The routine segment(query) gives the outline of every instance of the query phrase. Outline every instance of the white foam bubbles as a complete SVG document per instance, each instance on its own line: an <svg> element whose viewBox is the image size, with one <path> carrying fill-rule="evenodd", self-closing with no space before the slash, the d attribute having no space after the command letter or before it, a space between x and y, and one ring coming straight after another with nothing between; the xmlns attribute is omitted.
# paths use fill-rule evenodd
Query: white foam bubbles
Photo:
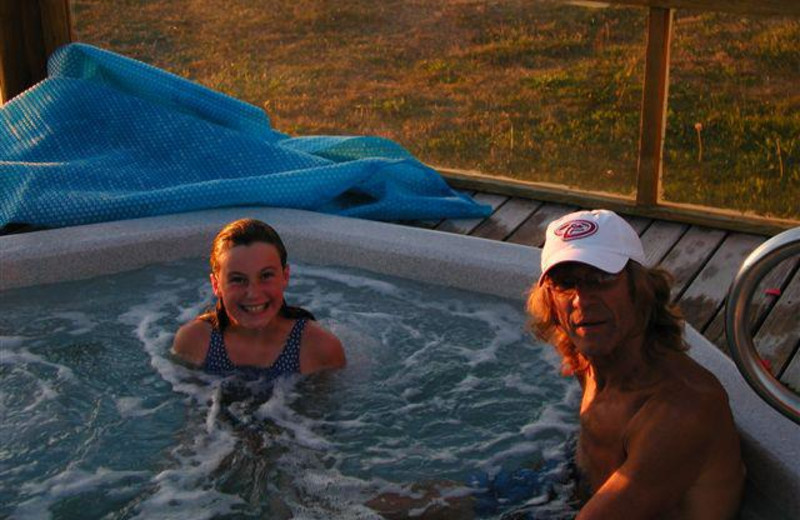
<svg viewBox="0 0 800 520"><path fill-rule="evenodd" d="M10 350L18 347L24 344L28 339L27 337L19 336L10 336L0 335L0 363L4 362L3 361L3 355L6 350Z"/></svg>
<svg viewBox="0 0 800 520"><path fill-rule="evenodd" d="M116 408L122 418L143 417L152 415L163 409L169 405L169 402L164 402L152 408L145 408L143 399L139 397L129 396L125 397L119 397L115 399Z"/></svg>
<svg viewBox="0 0 800 520"><path fill-rule="evenodd" d="M314 430L319 426L319 422L294 412L290 407L291 402L300 396L292 391L297 378L285 378L275 382L271 398L257 408L256 416L261 419L269 419L292 436L293 440L296 445L315 450L328 450L332 448L332 444L322 436L316 434Z"/></svg>
<svg viewBox="0 0 800 520"><path fill-rule="evenodd" d="M6 376L6 380L15 379L15 386L3 392L0 402L0 409L5 417L12 415L27 414L40 407L43 403L56 399L60 394L56 388L62 382L77 383L77 379L72 369L66 366L48 361L40 355L32 353L28 349L20 348L10 350L5 348L0 350L0 365L7 365L11 367L10 372ZM24 344L25 340L14 343L18 346ZM18 390L24 388L23 394ZM47 373L54 374L54 378Z"/></svg>
<svg viewBox="0 0 800 520"><path fill-rule="evenodd" d="M55 370L58 378L75 381L75 375L72 369L63 365L51 362L39 355L32 353L26 349L14 350L4 349L0 351L0 364L15 365L23 366L31 364L39 365L50 368Z"/></svg>
<svg viewBox="0 0 800 520"><path fill-rule="evenodd" d="M178 315L175 321L179 324L187 323L191 321L203 312L206 308L210 307L213 296L213 292L209 283L207 283L198 288L198 296L195 301L190 302L187 304L181 304L177 305Z"/></svg>
<svg viewBox="0 0 800 520"><path fill-rule="evenodd" d="M369 277L343 270L309 265L303 265L301 268L304 276L309 277L315 277L339 283L353 289L368 289L370 292L379 294L383 296L397 297L403 294L403 290L395 284L391 282Z"/></svg>
<svg viewBox="0 0 800 520"><path fill-rule="evenodd" d="M154 491L136 505L136 519L164 518L202 520L209 519L235 511L237 507L246 504L241 497L223 493L214 489L210 485L209 477L234 448L237 440L229 433L216 428L209 432L205 430L195 433L189 441L170 450L170 456L174 463L173 467L160 472L150 479Z"/></svg>
<svg viewBox="0 0 800 520"><path fill-rule="evenodd" d="M151 518L165 516L178 519L206 519L230 513L246 503L240 497L220 492L210 487L210 476L236 446L236 438L229 430L219 427L219 379L174 363L169 353L176 323L168 317L175 315L180 304L174 293L160 291L151 295L145 303L132 306L120 316L120 322L128 325L150 358L150 363L162 380L168 382L174 391L188 397L187 406L197 408L189 413L190 417L185 435L180 437L181 442L170 450L171 467L159 472L150 481L153 491L137 505L135 518ZM124 397L117 400L117 408L123 416L142 416L154 414L167 403L150 409L142 408L142 401L134 397ZM187 307L191 309L200 309L201 303ZM185 315L185 311L178 311L179 315Z"/></svg>
<svg viewBox="0 0 800 520"><path fill-rule="evenodd" d="M62 311L50 314L54 317L65 320L71 323L71 328L65 332L70 335L77 336L83 335L92 331L98 326L98 322L94 319L84 312L70 311Z"/></svg>
<svg viewBox="0 0 800 520"><path fill-rule="evenodd" d="M19 520L40 520L51 518L50 508L60 500L99 489L110 488L124 481L145 479L148 472L138 471L117 471L103 467L98 467L92 472L73 467L69 468L45 480L24 483L20 488L20 495L31 497L19 504L12 513L11 517Z"/></svg>
<svg viewBox="0 0 800 520"><path fill-rule="evenodd" d="M559 403L551 403L544 407L540 415L532 422L527 424L521 428L520 432L525 438L539 440L543 438L562 438L569 435L574 429L574 425L571 424L572 415L574 414L573 406L562 406L574 400L574 386L571 391L566 394L564 400Z"/></svg>

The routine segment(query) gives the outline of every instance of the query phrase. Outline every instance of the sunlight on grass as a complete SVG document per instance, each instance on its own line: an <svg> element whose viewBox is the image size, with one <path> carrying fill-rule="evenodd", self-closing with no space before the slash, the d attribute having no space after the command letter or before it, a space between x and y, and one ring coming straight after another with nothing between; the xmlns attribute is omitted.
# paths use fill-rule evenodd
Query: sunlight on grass
<svg viewBox="0 0 800 520"><path fill-rule="evenodd" d="M589 190L634 194L647 10L635 8L591 8L544 0L349 1L303 0L294 1L230 0L223 5L211 0L134 1L72 0L76 38L155 65L265 109L278 130L293 135L336 134L378 135L394 140L429 164L521 179L565 184ZM798 154L800 49L800 32L797 21L761 20L712 14L684 16L678 12L666 150L665 196L675 200L798 218ZM698 137L705 149L698 162Z"/></svg>
<svg viewBox="0 0 800 520"><path fill-rule="evenodd" d="M800 80L800 21L768 17L748 17L732 15L706 14L677 18L671 75L670 106L665 152L664 190L668 200L742 209L753 209L765 214L798 218L800 194Z"/></svg>

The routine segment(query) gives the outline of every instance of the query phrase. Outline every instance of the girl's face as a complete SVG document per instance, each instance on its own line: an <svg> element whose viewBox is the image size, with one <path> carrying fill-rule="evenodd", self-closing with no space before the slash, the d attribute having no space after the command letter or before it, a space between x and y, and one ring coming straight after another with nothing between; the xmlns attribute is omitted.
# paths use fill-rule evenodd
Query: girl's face
<svg viewBox="0 0 800 520"><path fill-rule="evenodd" d="M270 324L279 312L283 302L285 290L289 280L289 266L283 267L276 246L262 242L255 242L248 245L235 246L222 254L218 260L219 271L210 275L213 290L216 297L222 299L228 316L232 325L252 329L265 327Z"/></svg>

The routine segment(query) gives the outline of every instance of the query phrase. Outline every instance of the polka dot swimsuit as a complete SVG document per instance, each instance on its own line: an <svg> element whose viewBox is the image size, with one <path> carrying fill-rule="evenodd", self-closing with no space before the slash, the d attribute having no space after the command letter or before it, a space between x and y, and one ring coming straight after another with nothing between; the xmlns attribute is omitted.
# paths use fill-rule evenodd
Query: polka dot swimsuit
<svg viewBox="0 0 800 520"><path fill-rule="evenodd" d="M248 380L261 379L274 379L281 376L300 373L300 344L303 330L306 323L305 319L296 320L280 355L270 367L235 366L228 356L224 341L223 335L220 330L216 328L212 329L209 348L202 368L207 373L225 376L236 374Z"/></svg>

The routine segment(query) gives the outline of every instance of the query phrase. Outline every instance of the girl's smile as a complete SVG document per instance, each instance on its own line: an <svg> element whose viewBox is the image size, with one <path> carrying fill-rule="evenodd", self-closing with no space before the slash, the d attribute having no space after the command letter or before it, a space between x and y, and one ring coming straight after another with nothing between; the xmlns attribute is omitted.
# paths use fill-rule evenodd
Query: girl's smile
<svg viewBox="0 0 800 520"><path fill-rule="evenodd" d="M219 263L220 267L217 273L211 275L211 282L215 295L222 300L232 325L250 329L258 329L270 326L279 312L284 300L284 292L288 284L289 276L289 267L282 266L280 256L275 246L262 242L255 242L248 245L235 246L220 256Z"/></svg>

